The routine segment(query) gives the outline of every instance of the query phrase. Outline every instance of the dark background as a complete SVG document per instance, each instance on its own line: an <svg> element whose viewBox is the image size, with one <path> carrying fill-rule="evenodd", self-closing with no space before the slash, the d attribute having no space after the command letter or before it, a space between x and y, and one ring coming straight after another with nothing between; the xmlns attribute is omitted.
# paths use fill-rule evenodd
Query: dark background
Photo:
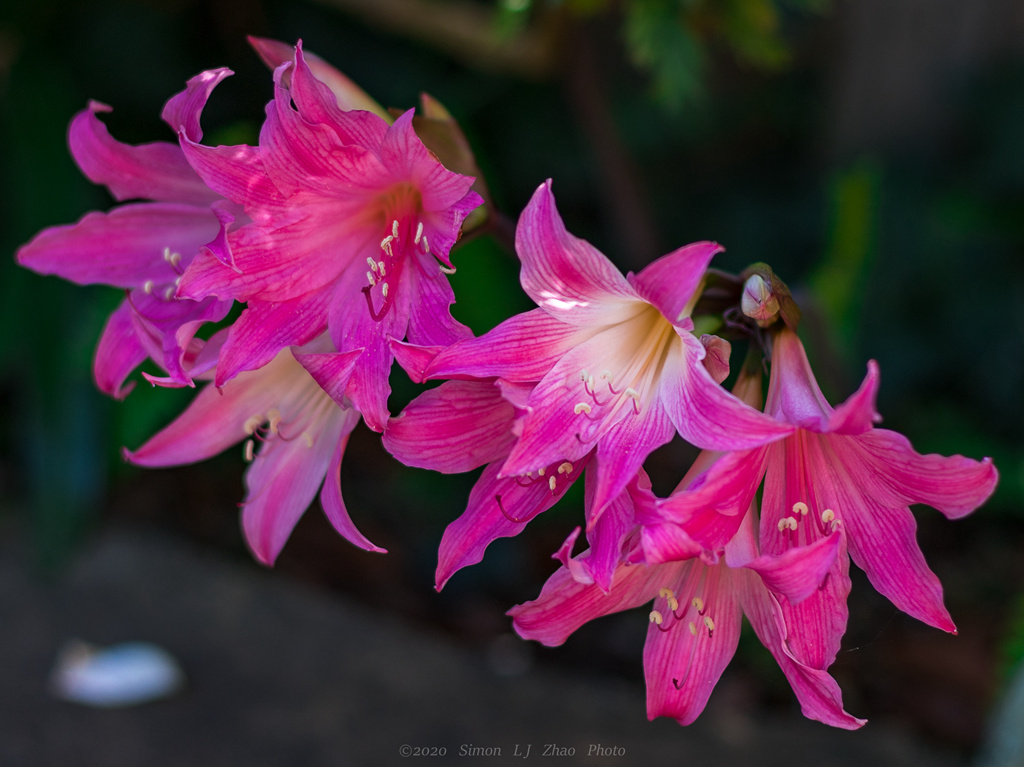
<svg viewBox="0 0 1024 767"><path fill-rule="evenodd" d="M715 239L728 248L715 266L735 271L764 260L792 287L805 314L802 332L823 389L834 403L854 391L871 357L882 367L879 407L885 426L906 433L919 451L994 457L1002 478L993 500L965 521L949 522L931 509L917 509L920 544L943 584L960 636L947 636L904 617L856 576L845 647L832 671L844 688L847 710L873 720L861 737L888 723L958 760L978 752L994 707L1024 652L1024 444L1024 258L1024 5L1013 0L866 0L828 4L761 0L517 3L327 0L318 2L17 0L0 10L0 180L0 407L0 531L38 584L61 583L83 549L112 529L138 529L212 550L243 570L255 571L237 527L243 463L240 449L195 467L147 472L121 463L120 446L136 447L188 403L189 393L138 387L123 404L105 400L90 382L91 354L105 316L120 300L116 290L76 287L17 268L12 253L38 230L111 205L109 195L80 176L65 148L70 117L93 98L115 108L105 119L115 137L133 143L174 138L158 116L163 103L200 70L229 65L237 74L218 87L203 117L209 143L256 142L271 77L244 40L249 33L303 44L340 68L385 106L409 108L425 90L449 107L469 137L499 210L513 221L537 185L549 176L569 231L588 238L626 271L692 240ZM494 543L483 563L456 575L441 595L432 589L437 546L445 524L461 512L474 477L443 477L399 466L362 425L353 436L342 470L342 489L355 522L390 554L370 555L343 542L314 508L300 521L272 576L315 584L473 651L508 633L507 608L534 597L555 564L548 558L580 518L579 492L514 540ZM517 261L501 242L487 236L455 252L456 315L480 333L528 304L517 283ZM537 663L640 687L645 617L635 612L589 624L561 648L531 650ZM752 712L795 712L794 698L766 652L748 635L727 677L731 700ZM686 446L672 444L649 462L657 491L667 493L686 470ZM393 412L418 391L395 369Z"/></svg>

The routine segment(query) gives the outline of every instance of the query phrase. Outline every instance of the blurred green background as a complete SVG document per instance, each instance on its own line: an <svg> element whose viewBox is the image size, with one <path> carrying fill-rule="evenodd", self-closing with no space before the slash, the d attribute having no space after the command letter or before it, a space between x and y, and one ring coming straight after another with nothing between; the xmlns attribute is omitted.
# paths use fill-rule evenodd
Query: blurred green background
<svg viewBox="0 0 1024 767"><path fill-rule="evenodd" d="M715 238L728 249L715 265L733 271L764 260L789 284L804 310L803 335L822 386L834 402L853 392L872 357L883 371L879 407L887 427L906 433L919 451L993 457L1003 477L992 502L967 520L951 524L929 509L919 509L921 547L943 582L961 637L941 636L898 614L862 580L856 581L845 650L834 670L855 713L894 717L941 745L969 753L979 745L989 710L1024 651L1024 86L1024 13L1019 2L786 2L771 0L505 0L499 3L464 0L309 0L118 0L13 0L0 9L0 335L0 526L31 541L41 576L57 571L87 535L109 523L148 525L210 544L247 563L236 517L244 465L240 449L193 468L143 472L120 461L121 446L136 447L184 406L191 393L138 387L122 404L103 399L91 382L91 354L106 315L120 300L116 291L75 286L17 268L12 253L39 230L111 205L109 195L80 176L68 153L64 134L71 116L93 98L115 108L104 119L115 137L133 143L174 138L158 116L164 101L200 70L227 65L237 73L217 89L203 117L209 143L256 140L271 77L244 40L250 33L303 44L344 71L385 106L410 108L424 90L437 98L460 120L500 210L513 221L537 185L549 176L569 231L588 238L626 271L690 241ZM456 576L440 596L432 592L436 548L445 524L461 512L473 477L443 477L400 467L382 450L377 437L360 427L344 460L342 489L357 525L391 552L386 558L358 551L336 536L315 508L302 519L277 569L346 591L380 609L395 610L469 638L507 631L504 609L534 596L554 565L548 558L580 518L581 492L541 518L516 540L496 542L483 563ZM529 305L517 283L517 261L501 242L481 237L456 252L456 315L480 332ZM584 628L576 645L542 653L552 663L600 665L639 683L643 622L631 614ZM793 706L784 681L764 651L744 645L737 666L752 669L750 687L764 706ZM667 493L685 470L686 448L670 444L651 459L656 489ZM393 412L417 392L395 372Z"/></svg>

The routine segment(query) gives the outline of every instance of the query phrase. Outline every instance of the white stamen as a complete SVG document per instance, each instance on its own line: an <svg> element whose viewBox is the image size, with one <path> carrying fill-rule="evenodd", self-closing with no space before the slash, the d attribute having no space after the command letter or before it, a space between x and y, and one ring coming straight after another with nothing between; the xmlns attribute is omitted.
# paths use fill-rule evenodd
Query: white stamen
<svg viewBox="0 0 1024 767"><path fill-rule="evenodd" d="M382 288L381 290L382 296L386 299L388 294L389 288L389 286L387 282L386 282L382 284Z"/></svg>
<svg viewBox="0 0 1024 767"><path fill-rule="evenodd" d="M171 284L164 292L164 299L168 301L172 300L174 297L175 287Z"/></svg>
<svg viewBox="0 0 1024 767"><path fill-rule="evenodd" d="M392 224L392 235L394 239L399 239L399 222L395 219Z"/></svg>
<svg viewBox="0 0 1024 767"><path fill-rule="evenodd" d="M796 519L792 517L785 517L780 519L778 525L778 530L782 532L788 529L793 531L797 530L798 524Z"/></svg>
<svg viewBox="0 0 1024 767"><path fill-rule="evenodd" d="M369 285L372 287L376 285L376 280L374 274L370 271L366 271L366 275Z"/></svg>
<svg viewBox="0 0 1024 767"><path fill-rule="evenodd" d="M418 223L416 233L414 239L414 244L419 244L420 240L423 235L423 225L422 221Z"/></svg>
<svg viewBox="0 0 1024 767"><path fill-rule="evenodd" d="M639 401L640 397L639 392L631 387L628 387L624 392L625 396L635 400Z"/></svg>
<svg viewBox="0 0 1024 767"><path fill-rule="evenodd" d="M456 269L454 267L450 268L443 266L445 265L440 265L440 271L445 274L452 275L456 273Z"/></svg>
<svg viewBox="0 0 1024 767"><path fill-rule="evenodd" d="M549 489L553 492L555 491L556 487L556 478L555 476L551 476L548 483L549 485Z"/></svg>
<svg viewBox="0 0 1024 767"><path fill-rule="evenodd" d="M835 516L834 512L830 509L825 509L821 515L821 519L824 524L829 524L835 520Z"/></svg>
<svg viewBox="0 0 1024 767"><path fill-rule="evenodd" d="M254 455L254 443L252 439L245 441L244 454L245 460L249 462L253 461Z"/></svg>
<svg viewBox="0 0 1024 767"><path fill-rule="evenodd" d="M143 289L144 293L151 295L153 291L154 287L154 282L151 280L146 280L143 285Z"/></svg>
<svg viewBox="0 0 1024 767"><path fill-rule="evenodd" d="M801 502L795 502L792 507L792 513L798 513L805 516L808 512L808 507L805 503Z"/></svg>
<svg viewBox="0 0 1024 767"><path fill-rule="evenodd" d="M430 254L430 249L426 235L422 236L422 247L424 254Z"/></svg>
<svg viewBox="0 0 1024 767"><path fill-rule="evenodd" d="M378 271L381 278L386 277L386 269L384 260L377 262Z"/></svg>
<svg viewBox="0 0 1024 767"><path fill-rule="evenodd" d="M591 409L590 405L584 402L579 402L574 407L574 414L579 415L582 411L582 413L591 414Z"/></svg>

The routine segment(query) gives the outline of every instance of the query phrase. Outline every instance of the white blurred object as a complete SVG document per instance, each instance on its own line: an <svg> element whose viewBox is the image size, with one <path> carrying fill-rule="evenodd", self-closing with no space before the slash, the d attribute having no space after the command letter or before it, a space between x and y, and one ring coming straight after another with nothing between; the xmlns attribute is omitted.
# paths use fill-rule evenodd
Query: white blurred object
<svg viewBox="0 0 1024 767"><path fill-rule="evenodd" d="M154 644L145 642L127 642L102 649L76 639L67 643L58 654L50 679L52 693L62 699L96 707L116 707L136 705L170 696L184 686L184 675L177 661L166 651Z"/></svg>

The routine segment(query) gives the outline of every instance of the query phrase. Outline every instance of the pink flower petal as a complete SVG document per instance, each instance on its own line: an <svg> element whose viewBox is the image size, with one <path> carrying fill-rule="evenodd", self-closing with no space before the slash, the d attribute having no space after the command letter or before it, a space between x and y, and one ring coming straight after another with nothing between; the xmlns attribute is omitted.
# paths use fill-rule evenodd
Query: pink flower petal
<svg viewBox="0 0 1024 767"><path fill-rule="evenodd" d="M256 369L265 365L287 346L306 344L323 331L326 325L326 307L328 296L321 292L286 302L268 304L252 300L231 328L227 340L222 348L215 381L219 387L243 371Z"/></svg>
<svg viewBox="0 0 1024 767"><path fill-rule="evenodd" d="M18 251L16 258L20 264L43 274L55 274L79 284L103 284L127 288L141 288L148 283L163 286L174 282L178 275L165 258L165 254L176 253L187 262L201 246L218 235L219 223L209 207L167 203L134 203L116 207L108 213L93 212L86 214L77 224L47 228Z"/></svg>
<svg viewBox="0 0 1024 767"><path fill-rule="evenodd" d="M662 624L651 622L644 651L644 665L647 684L647 710L649 719L668 715L684 725L692 723L703 710L715 685L734 654L738 644L742 614L737 594L728 582L729 574L724 566L708 567L698 560L691 560L683 565L683 575L676 590L682 603L693 595L702 598L707 612L702 618L695 616L684 625L682 620L671 626L672 617L665 617ZM703 586L699 595L695 591L698 580ZM664 599L655 600L656 610ZM672 612L666 608L664 614Z"/></svg>
<svg viewBox="0 0 1024 767"><path fill-rule="evenodd" d="M289 90L299 112L306 121L328 124L337 134L343 143L374 147L384 141L390 119L385 120L382 115L369 113L378 110L385 111L339 72L315 57L305 54L300 43L294 48L294 67L283 72L291 75ZM329 76L334 84L347 86L343 92L334 92L317 73ZM362 102L360 106L339 107L339 96L348 99L355 98ZM373 106L376 110L363 111ZM313 71L315 65L318 72Z"/></svg>
<svg viewBox="0 0 1024 767"><path fill-rule="evenodd" d="M295 358L317 383L334 401L339 407L349 408L351 404L346 400L345 391L352 372L362 352L361 348L347 352L305 353L295 353Z"/></svg>
<svg viewBox="0 0 1024 767"><path fill-rule="evenodd" d="M552 492L544 480L521 484L513 478L499 478L499 463L487 465L471 492L466 510L446 528L438 553L438 565L436 573L436 586L439 591L452 575L460 569L481 561L488 546L499 537L511 537L523 530L529 521L555 504L570 484L565 483Z"/></svg>
<svg viewBox="0 0 1024 767"><path fill-rule="evenodd" d="M740 450L752 448L781 438L793 432L793 426L770 418L743 403L715 382L701 362L705 353L703 347L695 337L685 331L681 336L684 344L681 351L673 347L666 360L661 378L660 398L677 431L684 439L702 449L715 450Z"/></svg>
<svg viewBox="0 0 1024 767"><path fill-rule="evenodd" d="M630 283L642 298L655 306L673 325L680 322L689 315L685 310L697 289L713 256L725 250L716 242L697 242L678 249L660 258L629 279Z"/></svg>
<svg viewBox="0 0 1024 767"><path fill-rule="evenodd" d="M340 468L343 455L351 432L360 420L359 412L350 407L342 416L341 435L337 442L324 482L320 498L325 514L337 532L353 544L365 550L386 554L386 550L374 544L356 528L348 513L342 497L340 485Z"/></svg>
<svg viewBox="0 0 1024 767"><path fill-rule="evenodd" d="M843 707L841 690L835 680L822 669L813 668L799 661L788 650L789 631L781 616L779 604L755 574L739 572L738 576L743 580L742 607L760 641L767 647L783 671L798 698L804 716L831 726L847 729L857 729L865 724L866 720L856 718L848 714Z"/></svg>
<svg viewBox="0 0 1024 767"><path fill-rule="evenodd" d="M320 424L316 437L310 436L311 443L299 438L289 440L275 439L265 443L246 471L245 482L248 490L242 512L242 524L246 539L255 557L265 565L273 564L299 519L308 507L320 488L341 438L346 419L339 417L333 417Z"/></svg>
<svg viewBox="0 0 1024 767"><path fill-rule="evenodd" d="M125 300L110 316L105 326L96 350L93 367L95 380L101 391L116 399L123 399L134 387L134 381L124 385L124 381L131 372L147 358L147 352L137 339L132 322L130 305Z"/></svg>
<svg viewBox="0 0 1024 767"><path fill-rule="evenodd" d="M171 98L166 104L162 112L161 117L175 133L182 132L192 140L199 142L202 138L200 119L201 113L209 97L216 85L234 72L226 68L204 71L189 80L184 91Z"/></svg>
<svg viewBox="0 0 1024 767"><path fill-rule="evenodd" d="M348 110L362 110L372 112L385 120L391 119L386 110L338 70L313 53L303 51L304 60L313 76L325 84L331 91L341 109ZM248 36L248 41L269 68L273 71L283 63L294 60L296 47L270 39Z"/></svg>
<svg viewBox="0 0 1024 767"><path fill-rule="evenodd" d="M451 378L462 377L485 378L497 377L516 382L535 382L541 380L562 356L592 336L594 332L580 329L557 320L538 309L511 318L502 323L482 337L463 341L440 353L425 372L429 378Z"/></svg>
<svg viewBox="0 0 1024 767"><path fill-rule="evenodd" d="M516 236L516 249L522 262L521 281L524 289L540 308L563 322L577 326L617 323L630 318L644 308L636 292L612 263L594 247L568 233L556 208L549 180L538 188L521 215Z"/></svg>
<svg viewBox="0 0 1024 767"><path fill-rule="evenodd" d="M90 101L89 108L77 114L69 127L69 147L76 162L90 181L107 186L116 200L141 199L196 205L210 205L218 196L208 188L190 166L178 145L167 142L157 142L136 146L121 143L111 137L105 125L96 117L96 113L112 111L109 106Z"/></svg>
<svg viewBox="0 0 1024 767"><path fill-rule="evenodd" d="M850 466L849 471L858 478L873 477L872 490L878 500L894 507L920 503L934 507L951 519L963 517L982 505L993 494L999 475L989 458L979 461L956 455L947 457L935 454L922 455L916 452L904 436L890 430L874 429L854 440L844 441L844 461Z"/></svg>
<svg viewBox="0 0 1024 767"><path fill-rule="evenodd" d="M383 437L383 444L389 452L406 465L447 473L462 473L503 458L508 454L514 439L511 428L516 409L504 399L499 388L489 381L449 381L418 396L400 413L388 421Z"/></svg>
<svg viewBox="0 0 1024 767"><path fill-rule="evenodd" d="M549 646L561 645L577 629L592 619L642 605L652 599L666 583L666 575L663 569L635 565L621 564L614 575L611 588L606 594L597 584L582 584L576 581L567 568L562 567L549 578L537 599L512 608L507 614L513 617L513 627L521 637L538 641Z"/></svg>

